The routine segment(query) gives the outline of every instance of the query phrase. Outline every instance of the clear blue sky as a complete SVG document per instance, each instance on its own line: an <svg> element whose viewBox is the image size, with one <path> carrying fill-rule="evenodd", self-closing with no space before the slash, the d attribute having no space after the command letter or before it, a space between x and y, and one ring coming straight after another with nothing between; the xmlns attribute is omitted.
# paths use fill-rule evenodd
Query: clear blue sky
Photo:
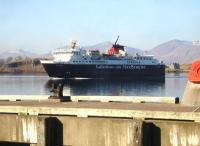
<svg viewBox="0 0 200 146"><path fill-rule="evenodd" d="M173 39L190 40L196 40L200 39L200 0L0 0L0 52L10 49L21 49L44 53L54 48L65 45L72 40L78 40L78 44L82 45L91 45L105 41L110 41L114 42L117 36L120 35L119 43L145 50L152 48L159 44Z"/></svg>

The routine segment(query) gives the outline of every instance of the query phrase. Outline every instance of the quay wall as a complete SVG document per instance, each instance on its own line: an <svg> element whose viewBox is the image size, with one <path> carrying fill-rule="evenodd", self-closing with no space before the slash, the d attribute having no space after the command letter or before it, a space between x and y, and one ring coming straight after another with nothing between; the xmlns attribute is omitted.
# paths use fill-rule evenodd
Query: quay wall
<svg viewBox="0 0 200 146"><path fill-rule="evenodd" d="M188 121L155 120L149 120L133 118L116 118L94 117L80 117L70 116L48 115L25 115L20 113L18 114L0 114L0 122L1 120L0 129L0 145L4 145L6 142L6 145L11 146L14 142L14 145L18 144L20 146L62 146L60 145L69 146L137 146L195 146L200 145L200 125L198 122Z"/></svg>

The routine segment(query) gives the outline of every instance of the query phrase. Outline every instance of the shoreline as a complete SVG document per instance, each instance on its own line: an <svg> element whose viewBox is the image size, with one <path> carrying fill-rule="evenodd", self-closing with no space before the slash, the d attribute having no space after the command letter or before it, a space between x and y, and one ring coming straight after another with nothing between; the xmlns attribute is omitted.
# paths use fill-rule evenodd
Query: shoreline
<svg viewBox="0 0 200 146"><path fill-rule="evenodd" d="M181 64L183 65L179 65L181 66L177 69L167 66L166 65L165 72L166 73L188 73L190 70L191 64Z"/></svg>
<svg viewBox="0 0 200 146"><path fill-rule="evenodd" d="M188 73L189 71L190 70L177 69L167 69L166 68L165 73Z"/></svg>

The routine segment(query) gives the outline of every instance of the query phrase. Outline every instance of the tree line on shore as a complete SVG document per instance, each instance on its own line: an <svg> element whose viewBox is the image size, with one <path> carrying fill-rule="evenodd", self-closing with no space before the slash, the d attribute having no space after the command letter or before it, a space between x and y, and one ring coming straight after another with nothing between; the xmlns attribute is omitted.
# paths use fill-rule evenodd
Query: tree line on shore
<svg viewBox="0 0 200 146"><path fill-rule="evenodd" d="M3 59L2 57L0 60L0 73L43 73L45 72L41 64L40 63L40 59L42 58L36 58L24 57L19 56L15 57L10 57Z"/></svg>
<svg viewBox="0 0 200 146"><path fill-rule="evenodd" d="M25 57L18 56L16 57L9 57L5 59L1 58L0 61L0 67L7 66L13 67L12 66L12 64L18 64L20 65L25 64L29 64L36 65L40 64L40 60L39 58L35 58Z"/></svg>

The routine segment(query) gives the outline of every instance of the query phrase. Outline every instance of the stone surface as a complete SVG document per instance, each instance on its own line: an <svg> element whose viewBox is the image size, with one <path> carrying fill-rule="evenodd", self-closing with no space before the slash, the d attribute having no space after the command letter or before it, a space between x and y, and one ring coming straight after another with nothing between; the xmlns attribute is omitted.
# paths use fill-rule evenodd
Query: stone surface
<svg viewBox="0 0 200 146"><path fill-rule="evenodd" d="M58 117L59 121L62 123L63 131L62 131L64 136L63 140L63 144L66 145L73 145L96 146L140 146L141 144L141 131L142 121L139 121L131 119L127 119L101 118L85 118L65 117Z"/></svg>
<svg viewBox="0 0 200 146"><path fill-rule="evenodd" d="M143 124L143 132L145 132L146 136L144 140L143 139L144 145L142 146L196 146L200 145L200 124L198 123L191 122L177 121L147 121L149 122L145 122L145 127Z"/></svg>

